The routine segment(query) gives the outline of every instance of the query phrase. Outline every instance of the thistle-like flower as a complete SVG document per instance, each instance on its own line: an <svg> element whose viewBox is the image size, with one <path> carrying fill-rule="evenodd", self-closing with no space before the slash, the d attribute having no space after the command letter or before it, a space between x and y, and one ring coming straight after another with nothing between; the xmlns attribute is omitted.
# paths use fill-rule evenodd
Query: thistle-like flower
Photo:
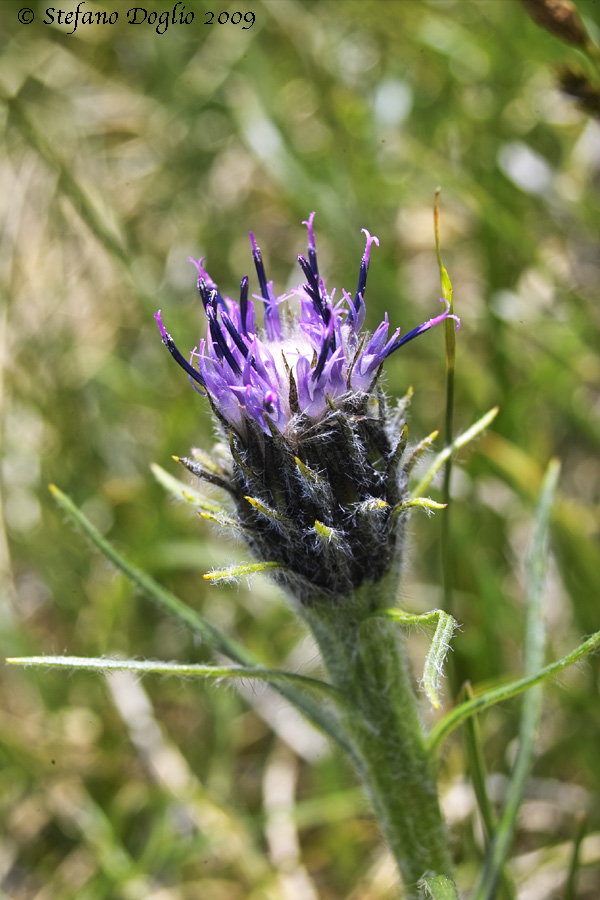
<svg viewBox="0 0 600 900"><path fill-rule="evenodd" d="M306 281L288 294L277 296L266 274L260 250L250 234L260 293L252 296L264 304L263 327L257 327L253 300L249 298L248 277L242 278L239 303L222 295L200 261L193 261L198 271L198 287L208 323L207 336L186 360L163 325L160 310L155 316L165 345L189 377L193 387L208 398L219 425L229 442L230 456L227 465L181 460L195 474L224 488L234 500L238 526L255 556L261 561L275 563L274 577L302 603L335 602L370 580L375 583L400 565L405 523L403 504L407 497L406 428L404 415L409 396L392 412L378 381L386 358L402 346L451 315L448 302L445 311L402 336L399 328L389 337L388 315L371 336L362 331L365 318L365 292L371 249L380 242L365 229L366 244L354 297L343 290L340 300L327 293L318 268L312 213L307 221L308 253L297 257Z"/></svg>

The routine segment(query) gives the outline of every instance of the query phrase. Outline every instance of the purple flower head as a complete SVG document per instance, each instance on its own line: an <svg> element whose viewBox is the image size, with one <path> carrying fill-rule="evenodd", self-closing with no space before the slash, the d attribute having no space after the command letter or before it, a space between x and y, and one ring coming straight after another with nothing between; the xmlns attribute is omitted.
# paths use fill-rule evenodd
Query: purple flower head
<svg viewBox="0 0 600 900"><path fill-rule="evenodd" d="M304 281L287 295L276 296L272 283L267 279L260 249L250 235L259 291L250 297L248 277L241 280L239 301L223 296L204 268L202 259L194 262L207 323L205 336L187 359L176 347L158 312L156 318L165 345L188 375L193 388L206 395L229 441L230 457L208 468L191 460L182 460L193 473L225 489L234 503L237 527L255 556L276 566L273 577L303 604L339 602L367 582L375 583L399 567L404 539L409 462L405 462L406 432L403 403L391 416L378 380L385 359L403 345L451 315L448 308L403 336L399 328L391 333L387 314L371 336L364 332L366 286L371 250L380 242L365 229L366 243L355 293L327 291L318 267L312 212L305 224L308 230L308 255L297 257ZM263 325L259 328L254 305L263 305Z"/></svg>
<svg viewBox="0 0 600 900"><path fill-rule="evenodd" d="M335 290L328 294L319 273L313 227L314 211L305 223L309 232L307 259L300 254L298 261L306 280L290 294L275 295L272 281L267 281L261 253L252 233L251 245L260 291L248 298L248 277L242 278L239 301L224 297L203 267L204 260L192 261L198 270L198 288L207 318L207 337L186 361L163 324L160 310L155 315L164 343L178 363L188 374L193 386L208 394L217 413L242 436L252 426L269 435L274 429L283 434L296 425L298 417L318 420L341 398L349 394L372 391L385 359L401 346L448 317L452 317L446 300L446 310L401 337L400 327L389 337L388 314L370 338L362 332L366 312L364 299L372 245L379 246L379 240L365 229L366 247L361 261L358 283L354 298L344 290L340 300L335 300ZM255 325L255 301L262 301L264 309L262 330ZM295 316L289 314L293 303L300 307Z"/></svg>

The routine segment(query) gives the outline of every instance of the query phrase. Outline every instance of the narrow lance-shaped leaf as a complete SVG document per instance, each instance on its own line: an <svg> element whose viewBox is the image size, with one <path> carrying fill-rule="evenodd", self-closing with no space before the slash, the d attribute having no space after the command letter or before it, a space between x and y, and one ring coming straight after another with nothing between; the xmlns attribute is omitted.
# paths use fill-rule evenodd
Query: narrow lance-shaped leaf
<svg viewBox="0 0 600 900"><path fill-rule="evenodd" d="M272 562L266 562L243 564L224 568L212 571L204 574L203 578L208 581L214 582L235 580L241 577L252 575L265 571L284 568L283 564L274 561Z"/></svg>
<svg viewBox="0 0 600 900"><path fill-rule="evenodd" d="M164 588L142 570L136 567L118 552L97 530L76 506L70 498L52 484L49 489L56 500L72 521L84 534L97 549L155 604L190 628L210 646L241 665L256 666L260 664L247 649L215 626L205 620L196 612L188 607L173 594ZM310 697L290 684L276 685L277 690L302 712L310 722L346 749L352 754L352 750L331 713L324 710Z"/></svg>
<svg viewBox="0 0 600 900"><path fill-rule="evenodd" d="M225 513L215 513L202 510L198 510L198 515L202 518L215 524L221 527L229 529L233 531L243 531L245 526L241 522Z"/></svg>
<svg viewBox="0 0 600 900"><path fill-rule="evenodd" d="M580 854L581 848L588 826L588 821L585 813L579 813L577 826L573 841L573 848L564 893L564 900L577 900L577 888L576 886L577 878L581 865L581 858Z"/></svg>
<svg viewBox="0 0 600 900"><path fill-rule="evenodd" d="M423 687L434 709L439 709L440 705L439 694L444 663L450 648L450 642L457 624L455 619L440 609L438 613L438 622L431 645L426 657L423 678Z"/></svg>
<svg viewBox="0 0 600 900"><path fill-rule="evenodd" d="M231 678L236 679L245 678L269 682L275 685L288 682L335 699L338 692L333 686L323 681L294 673L258 667L244 666L233 667L174 663L170 662L146 660L59 656L33 656L6 659L9 664L28 667L66 668L79 670L104 672L115 671L128 671L140 674L154 674L169 675L190 678L213 679Z"/></svg>
<svg viewBox="0 0 600 900"><path fill-rule="evenodd" d="M479 713L497 704L510 699L551 678L570 666L578 662L600 647L600 631L598 631L580 645L576 649L559 660L545 667L533 676L524 677L476 695L473 699L465 702L456 707L444 716L431 731L427 740L427 744L431 752L436 752L447 737L460 725L470 717Z"/></svg>

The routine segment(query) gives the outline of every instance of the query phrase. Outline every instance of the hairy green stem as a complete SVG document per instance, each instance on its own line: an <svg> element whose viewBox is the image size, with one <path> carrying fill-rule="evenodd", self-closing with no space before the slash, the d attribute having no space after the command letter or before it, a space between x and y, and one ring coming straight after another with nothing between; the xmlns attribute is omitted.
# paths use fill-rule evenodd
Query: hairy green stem
<svg viewBox="0 0 600 900"><path fill-rule="evenodd" d="M433 764L425 748L401 627L390 619L372 616L389 598L388 586L383 583L362 588L340 603L333 605L320 600L301 610L318 643L331 680L342 696L340 707L341 725L354 749L355 764L371 800L374 812L400 870L407 898L439 895L431 890L436 878L447 887L451 882L451 864L446 831L439 807ZM426 877L428 895L418 885Z"/></svg>

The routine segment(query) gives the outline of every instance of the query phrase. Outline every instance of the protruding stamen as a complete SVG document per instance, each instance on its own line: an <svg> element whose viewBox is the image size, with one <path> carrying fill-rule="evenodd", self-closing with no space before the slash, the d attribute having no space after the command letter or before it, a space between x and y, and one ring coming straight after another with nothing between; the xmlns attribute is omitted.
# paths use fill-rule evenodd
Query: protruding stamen
<svg viewBox="0 0 600 900"><path fill-rule="evenodd" d="M303 255L298 255L298 261L307 279L307 283L304 286L307 293L313 302L316 310L321 316L327 325L329 321L330 312L324 304L321 292L321 285L318 277L312 269L310 264Z"/></svg>
<svg viewBox="0 0 600 900"><path fill-rule="evenodd" d="M230 349L221 330L214 307L210 304L206 309L206 313L209 324L209 328L215 351L220 359L225 358L229 364L231 368L237 375L241 375L241 367Z"/></svg>
<svg viewBox="0 0 600 900"><path fill-rule="evenodd" d="M197 260L191 257L187 260L192 263L196 268L198 272L197 287L205 306L205 294L215 291L220 305L226 308L226 305L219 291L217 286L203 266L204 258Z"/></svg>
<svg viewBox="0 0 600 900"><path fill-rule="evenodd" d="M379 247L379 240L376 236L372 236L366 228L360 229L366 236L366 246L364 254L361 261L358 286L354 301L354 307L357 312L364 297L364 290L365 292L370 256L370 250L373 243Z"/></svg>
<svg viewBox="0 0 600 900"><path fill-rule="evenodd" d="M253 234L250 231L250 237L252 245L252 254L258 278L261 291L261 295L266 305L269 298L267 280L261 253L257 245Z"/></svg>
<svg viewBox="0 0 600 900"><path fill-rule="evenodd" d="M323 338L323 342L316 366L312 374L312 378L316 381L320 378L326 363L329 353L335 349L335 336L333 330L334 319L331 317L325 334Z"/></svg>
<svg viewBox="0 0 600 900"><path fill-rule="evenodd" d="M248 292L249 280L247 276L244 276L241 281L240 290L240 318L242 334L247 335L247 324L248 302Z"/></svg>
<svg viewBox="0 0 600 900"><path fill-rule="evenodd" d="M450 305L448 301L440 298L440 302L446 303L446 310L440 315L429 320L402 337L395 341L387 351L386 356L388 356L397 349L431 328L448 318L454 319L457 323L455 330L460 327L460 319L455 315L449 313Z"/></svg>
<svg viewBox="0 0 600 900"><path fill-rule="evenodd" d="M199 372L190 365L190 364L183 356L176 346L171 336L166 330L162 322L161 315L161 309L154 316L160 330L162 341L176 361L188 374L192 378L203 387L205 387L205 383Z"/></svg>
<svg viewBox="0 0 600 900"><path fill-rule="evenodd" d="M221 311L221 319L227 330L237 347L245 358L247 358L249 352L248 347L241 336L230 317L227 313Z"/></svg>
<svg viewBox="0 0 600 900"><path fill-rule="evenodd" d="M316 250L313 227L313 222L315 215L314 210L310 215L308 219L301 223L307 225L308 235L308 258L312 272L318 277L318 270Z"/></svg>
<svg viewBox="0 0 600 900"><path fill-rule="evenodd" d="M203 303L204 309L206 309L210 301L213 288L209 284L202 276L198 277L197 287Z"/></svg>

